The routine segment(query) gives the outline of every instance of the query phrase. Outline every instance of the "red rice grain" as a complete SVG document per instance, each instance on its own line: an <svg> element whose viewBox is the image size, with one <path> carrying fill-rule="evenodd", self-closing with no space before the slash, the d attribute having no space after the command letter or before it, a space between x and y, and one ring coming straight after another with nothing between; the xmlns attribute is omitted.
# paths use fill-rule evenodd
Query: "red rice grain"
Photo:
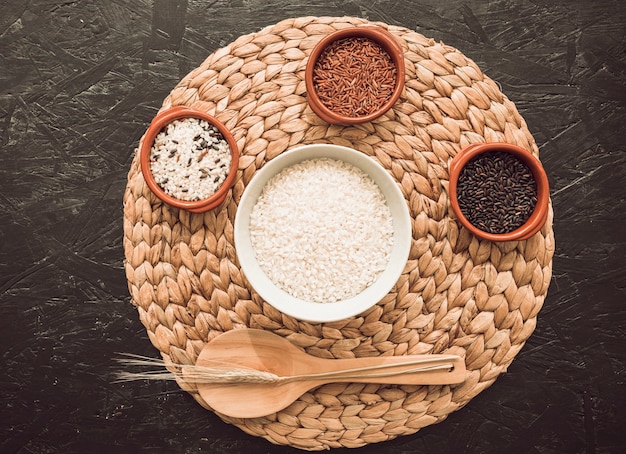
<svg viewBox="0 0 626 454"><path fill-rule="evenodd" d="M316 92L321 101L331 110L339 114L350 117L366 116L381 108L392 96L396 82L396 68L389 54L377 43L367 38L357 37L340 39L330 44L322 53L316 62L313 71L313 81Z"/></svg>

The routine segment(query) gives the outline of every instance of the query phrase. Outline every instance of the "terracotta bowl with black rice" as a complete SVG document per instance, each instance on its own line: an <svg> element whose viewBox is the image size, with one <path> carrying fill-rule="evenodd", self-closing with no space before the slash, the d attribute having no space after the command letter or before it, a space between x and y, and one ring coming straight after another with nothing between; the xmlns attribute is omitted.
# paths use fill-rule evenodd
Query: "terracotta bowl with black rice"
<svg viewBox="0 0 626 454"><path fill-rule="evenodd" d="M547 219L549 199L549 182L545 171L540 161L528 151L518 146L506 143L484 143L470 145L457 154L451 162L449 168L450 175L449 188L451 207L458 221L473 234L480 238L493 241L508 241L528 239L542 228Z"/></svg>

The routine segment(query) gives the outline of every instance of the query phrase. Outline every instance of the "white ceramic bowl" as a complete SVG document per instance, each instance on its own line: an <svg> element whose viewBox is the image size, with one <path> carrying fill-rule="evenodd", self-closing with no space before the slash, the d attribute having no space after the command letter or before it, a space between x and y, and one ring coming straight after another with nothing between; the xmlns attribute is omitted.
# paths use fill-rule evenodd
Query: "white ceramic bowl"
<svg viewBox="0 0 626 454"><path fill-rule="evenodd" d="M340 146L324 144L316 144L302 146L288 151L269 161L256 174L246 188L242 196L237 210L234 227L235 246L240 266L251 286L266 302L287 315L309 322L328 322L340 320L359 314L379 302L395 285L405 266L410 250L412 235L411 222L406 201L395 181L384 168L371 158L357 150ZM261 268L257 261L250 237L250 214L267 181L284 169L300 162L317 158L329 158L343 161L360 169L371 177L383 193L392 216L393 230L393 245L389 262L376 281L357 295L340 301L320 303L303 300L295 297L274 284Z"/></svg>

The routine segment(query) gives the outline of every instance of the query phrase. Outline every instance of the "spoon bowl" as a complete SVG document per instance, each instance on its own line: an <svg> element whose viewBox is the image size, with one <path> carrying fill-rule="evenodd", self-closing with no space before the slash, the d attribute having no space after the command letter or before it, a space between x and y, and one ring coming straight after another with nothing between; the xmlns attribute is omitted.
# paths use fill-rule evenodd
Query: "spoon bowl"
<svg viewBox="0 0 626 454"><path fill-rule="evenodd" d="M461 383L466 379L465 361L456 355L415 355L335 359L320 358L307 354L286 339L267 331L252 329L237 329L221 334L205 345L198 358L194 367L217 368L254 370L278 377L273 382L204 382L185 377L191 381L196 381L199 394L216 412L235 418L251 418L265 416L284 409L309 390L324 384L334 382L348 382L390 384L436 385ZM183 368L183 377L191 374Z"/></svg>

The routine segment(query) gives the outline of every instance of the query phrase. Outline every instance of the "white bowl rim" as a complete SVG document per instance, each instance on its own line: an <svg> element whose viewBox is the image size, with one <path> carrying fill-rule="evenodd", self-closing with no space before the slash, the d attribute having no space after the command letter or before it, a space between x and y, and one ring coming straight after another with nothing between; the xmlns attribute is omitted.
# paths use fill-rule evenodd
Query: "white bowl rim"
<svg viewBox="0 0 626 454"><path fill-rule="evenodd" d="M348 147L330 144L302 145L282 153L268 162L255 174L243 193L237 209L234 225L234 235L235 249L241 269L252 288L269 304L285 314L300 320L317 323L342 320L359 314L378 303L394 286L405 268L411 247L412 237L411 220L407 204L398 184L380 164L364 153ZM263 188L269 179L283 169L299 162L318 158L329 158L344 161L361 169L373 179L384 194L391 212L394 232L394 242L389 263L375 282L360 293L350 298L335 302L311 302L296 298L272 282L263 271L256 260L249 233L250 213Z"/></svg>

